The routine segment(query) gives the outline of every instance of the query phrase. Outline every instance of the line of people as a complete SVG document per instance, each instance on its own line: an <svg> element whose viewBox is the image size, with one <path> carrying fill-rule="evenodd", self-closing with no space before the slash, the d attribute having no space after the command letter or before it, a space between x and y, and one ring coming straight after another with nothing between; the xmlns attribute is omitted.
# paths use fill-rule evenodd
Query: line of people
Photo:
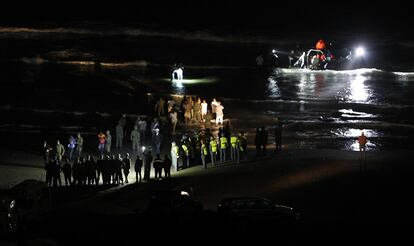
<svg viewBox="0 0 414 246"><path fill-rule="evenodd" d="M215 165L229 161L234 161L239 163L241 159L247 159L247 138L244 132L240 132L238 135L220 129L217 137L213 136L209 128L198 131L194 131L192 135L186 133L179 139L172 141L171 146L171 151L172 167L177 171L181 169L200 164L205 168L207 168L207 164Z"/></svg>
<svg viewBox="0 0 414 246"><path fill-rule="evenodd" d="M121 154L109 156L110 155L102 156L97 162L90 154L87 159L79 157L72 164L68 158L64 158L64 164L60 165L56 157L45 165L46 174L46 182L48 186L77 185L96 185L100 184L109 185L121 185L129 183L129 177L131 166L131 160L128 152L122 159ZM166 154L164 160L161 160L159 153L154 159L150 150L143 153L137 155L134 165L134 167L136 182L150 181L151 165L154 170L156 180L162 179L162 172L164 169L164 179L168 179L171 178L171 160ZM62 180L61 174L63 174L64 183ZM142 176L142 168L144 172Z"/></svg>

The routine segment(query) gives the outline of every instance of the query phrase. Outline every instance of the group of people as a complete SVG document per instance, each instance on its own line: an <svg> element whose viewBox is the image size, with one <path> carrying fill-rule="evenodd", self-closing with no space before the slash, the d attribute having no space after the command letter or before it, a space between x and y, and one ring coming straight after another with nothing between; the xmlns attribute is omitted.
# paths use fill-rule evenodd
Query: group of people
<svg viewBox="0 0 414 246"><path fill-rule="evenodd" d="M256 156L262 156L266 155L268 142L268 132L264 126L260 127L262 128L256 128L255 141L256 152ZM274 130L275 152L280 152L282 149L282 132L283 128L282 123L277 117L274 126Z"/></svg>
<svg viewBox="0 0 414 246"><path fill-rule="evenodd" d="M171 144L171 151L172 167L177 171L180 169L189 167L193 165L197 165L201 164L205 169L210 162L212 166L229 161L240 163L240 159L247 159L247 138L244 132L236 133L231 134L227 124L225 128L220 128L218 133L215 137L209 128L199 130L195 130L192 134L188 133L183 134L180 138L173 140Z"/></svg>
<svg viewBox="0 0 414 246"><path fill-rule="evenodd" d="M58 140L57 139L56 144L53 149L53 147L45 141L44 140L43 147L43 156L45 163L48 163L55 159L58 163L61 163L64 157L66 157L71 161L82 156L83 146L84 146L84 142L83 138L80 133L78 133L76 138L75 138L71 135L68 140L67 151L64 145Z"/></svg>
<svg viewBox="0 0 414 246"><path fill-rule="evenodd" d="M90 154L87 158L78 157L76 161L71 162L68 157L65 157L63 162L59 163L56 158L45 164L46 178L46 182L48 186L77 185L95 185L102 184L107 185L111 184L113 185L128 184L131 165L131 160L128 152L123 158L121 154L115 155L102 155L96 162ZM171 160L166 154L164 160L161 160L159 154L153 159L151 151L146 151L140 154L137 154L134 167L136 182L148 181L150 180L151 166L154 170L156 180L163 178L162 172L164 169L164 178L166 179L171 177ZM142 178L142 168L145 171ZM62 173L63 175L63 182L62 182Z"/></svg>
<svg viewBox="0 0 414 246"><path fill-rule="evenodd" d="M172 99L166 102L161 96L155 104L154 109L157 117L161 117L165 116L165 106L167 106L168 119L171 125L171 133L176 135L176 127L179 121L183 121L185 125L198 124L203 124L207 128L211 127L212 122L216 124L216 125L223 124L224 120L224 107L220 101L218 101L214 98L210 104L210 107L207 101L202 99L189 96L185 96L180 103L173 100Z"/></svg>

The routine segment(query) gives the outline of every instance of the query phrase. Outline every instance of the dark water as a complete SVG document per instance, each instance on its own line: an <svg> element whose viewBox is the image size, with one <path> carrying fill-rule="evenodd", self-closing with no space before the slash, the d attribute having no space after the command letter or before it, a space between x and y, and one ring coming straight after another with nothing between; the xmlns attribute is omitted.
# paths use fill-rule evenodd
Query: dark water
<svg viewBox="0 0 414 246"><path fill-rule="evenodd" d="M302 47L309 47L312 35L297 35L293 37L237 36L220 33L157 31L137 29L124 29L46 28L28 28L2 27L0 31L1 109L0 131L5 132L30 133L53 131L57 134L80 131L86 134L93 134L100 129L113 127L119 116L124 113L135 115L153 113L146 103L158 95L168 96L172 94L184 95L189 94L209 99L215 97L224 102L226 115L238 127L252 133L257 126L264 125L271 127L274 117L278 117L285 122L286 143L297 147L316 148L323 147L345 149L356 149L355 139L363 129L370 140L368 147L374 149L412 148L411 138L414 134L414 73L409 72L411 64L407 53L414 47L410 40L403 40L394 51L400 55L398 61L389 61L388 41L374 42L372 36L357 40L371 41L368 51L368 68L345 71L312 71L289 69L274 69L269 51L275 47L287 50L292 49L302 37ZM184 81L172 83L170 79L171 67L174 63L184 63ZM255 57L260 53L265 54L266 69L255 68ZM343 38L349 45L351 37L347 36Z"/></svg>

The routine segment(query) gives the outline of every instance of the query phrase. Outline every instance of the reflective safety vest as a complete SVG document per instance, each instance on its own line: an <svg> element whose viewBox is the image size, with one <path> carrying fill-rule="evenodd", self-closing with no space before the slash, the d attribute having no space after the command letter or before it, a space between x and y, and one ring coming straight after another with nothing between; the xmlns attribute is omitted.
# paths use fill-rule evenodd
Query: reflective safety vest
<svg viewBox="0 0 414 246"><path fill-rule="evenodd" d="M182 146L182 148L184 151L186 156L189 156L189 152L187 147L184 143Z"/></svg>
<svg viewBox="0 0 414 246"><path fill-rule="evenodd" d="M217 153L217 142L214 140L210 141L210 143L211 149L213 153Z"/></svg>
<svg viewBox="0 0 414 246"><path fill-rule="evenodd" d="M225 137L221 137L220 140L220 145L221 149L226 149L227 147L227 138Z"/></svg>
<svg viewBox="0 0 414 246"><path fill-rule="evenodd" d="M231 144L233 148L236 148L239 141L238 142L238 137L234 136L233 135L230 139Z"/></svg>
<svg viewBox="0 0 414 246"><path fill-rule="evenodd" d="M177 158L179 158L179 148L176 144L173 148L173 150Z"/></svg>
<svg viewBox="0 0 414 246"><path fill-rule="evenodd" d="M196 137L195 140L195 147L196 149L200 149L200 141L199 137Z"/></svg>
<svg viewBox="0 0 414 246"><path fill-rule="evenodd" d="M208 151L206 145L204 144L201 145L202 154L206 156L207 154L208 156Z"/></svg>

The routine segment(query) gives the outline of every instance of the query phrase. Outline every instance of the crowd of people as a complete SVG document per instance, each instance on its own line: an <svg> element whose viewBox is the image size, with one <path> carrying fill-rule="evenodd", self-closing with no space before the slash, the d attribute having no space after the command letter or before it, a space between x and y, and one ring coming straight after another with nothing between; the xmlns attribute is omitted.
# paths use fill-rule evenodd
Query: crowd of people
<svg viewBox="0 0 414 246"><path fill-rule="evenodd" d="M87 156L83 156L84 140L80 133L68 138L67 148L58 140L53 148L44 141L44 156L47 184L52 185L62 185L61 172L64 177L64 185L122 184L129 182L128 177L131 166L130 152L135 160L134 168L137 181L149 180L151 167L154 171L156 179L160 179L164 170L164 178L170 177L171 168L176 171L196 165L200 165L204 168L228 162L238 163L242 160L247 159L247 150L248 144L246 132L232 132L230 121L223 122L223 106L214 98L211 103L211 110L206 101L188 96L179 102L171 100L166 103L162 97L154 104L155 116L150 124L148 116L139 116L134 120L124 114L117 122L115 129L116 145L113 149L111 129L97 133L97 151L91 151ZM268 138L267 130L263 127L257 129L255 140L256 148L256 156L265 155ZM276 150L281 151L281 121L276 126L275 130ZM175 132L175 124L182 119L185 125L179 132ZM215 115L218 128L210 128ZM142 179L140 169L145 171ZM165 114L164 106L169 113ZM178 112L182 113L182 117L178 116ZM97 156L96 161L93 156Z"/></svg>
<svg viewBox="0 0 414 246"><path fill-rule="evenodd" d="M167 112L168 120L171 125L171 133L175 135L178 122L182 122L187 126L195 124L200 124L207 128L211 127L212 123L216 125L223 125L224 121L224 107L220 101L218 101L214 98L211 102L210 107L205 99L198 98L190 96L186 96L179 102L172 99L166 102L161 96L155 104L154 109L157 117L160 118L165 116L165 112ZM167 110L164 110L166 106Z"/></svg>

